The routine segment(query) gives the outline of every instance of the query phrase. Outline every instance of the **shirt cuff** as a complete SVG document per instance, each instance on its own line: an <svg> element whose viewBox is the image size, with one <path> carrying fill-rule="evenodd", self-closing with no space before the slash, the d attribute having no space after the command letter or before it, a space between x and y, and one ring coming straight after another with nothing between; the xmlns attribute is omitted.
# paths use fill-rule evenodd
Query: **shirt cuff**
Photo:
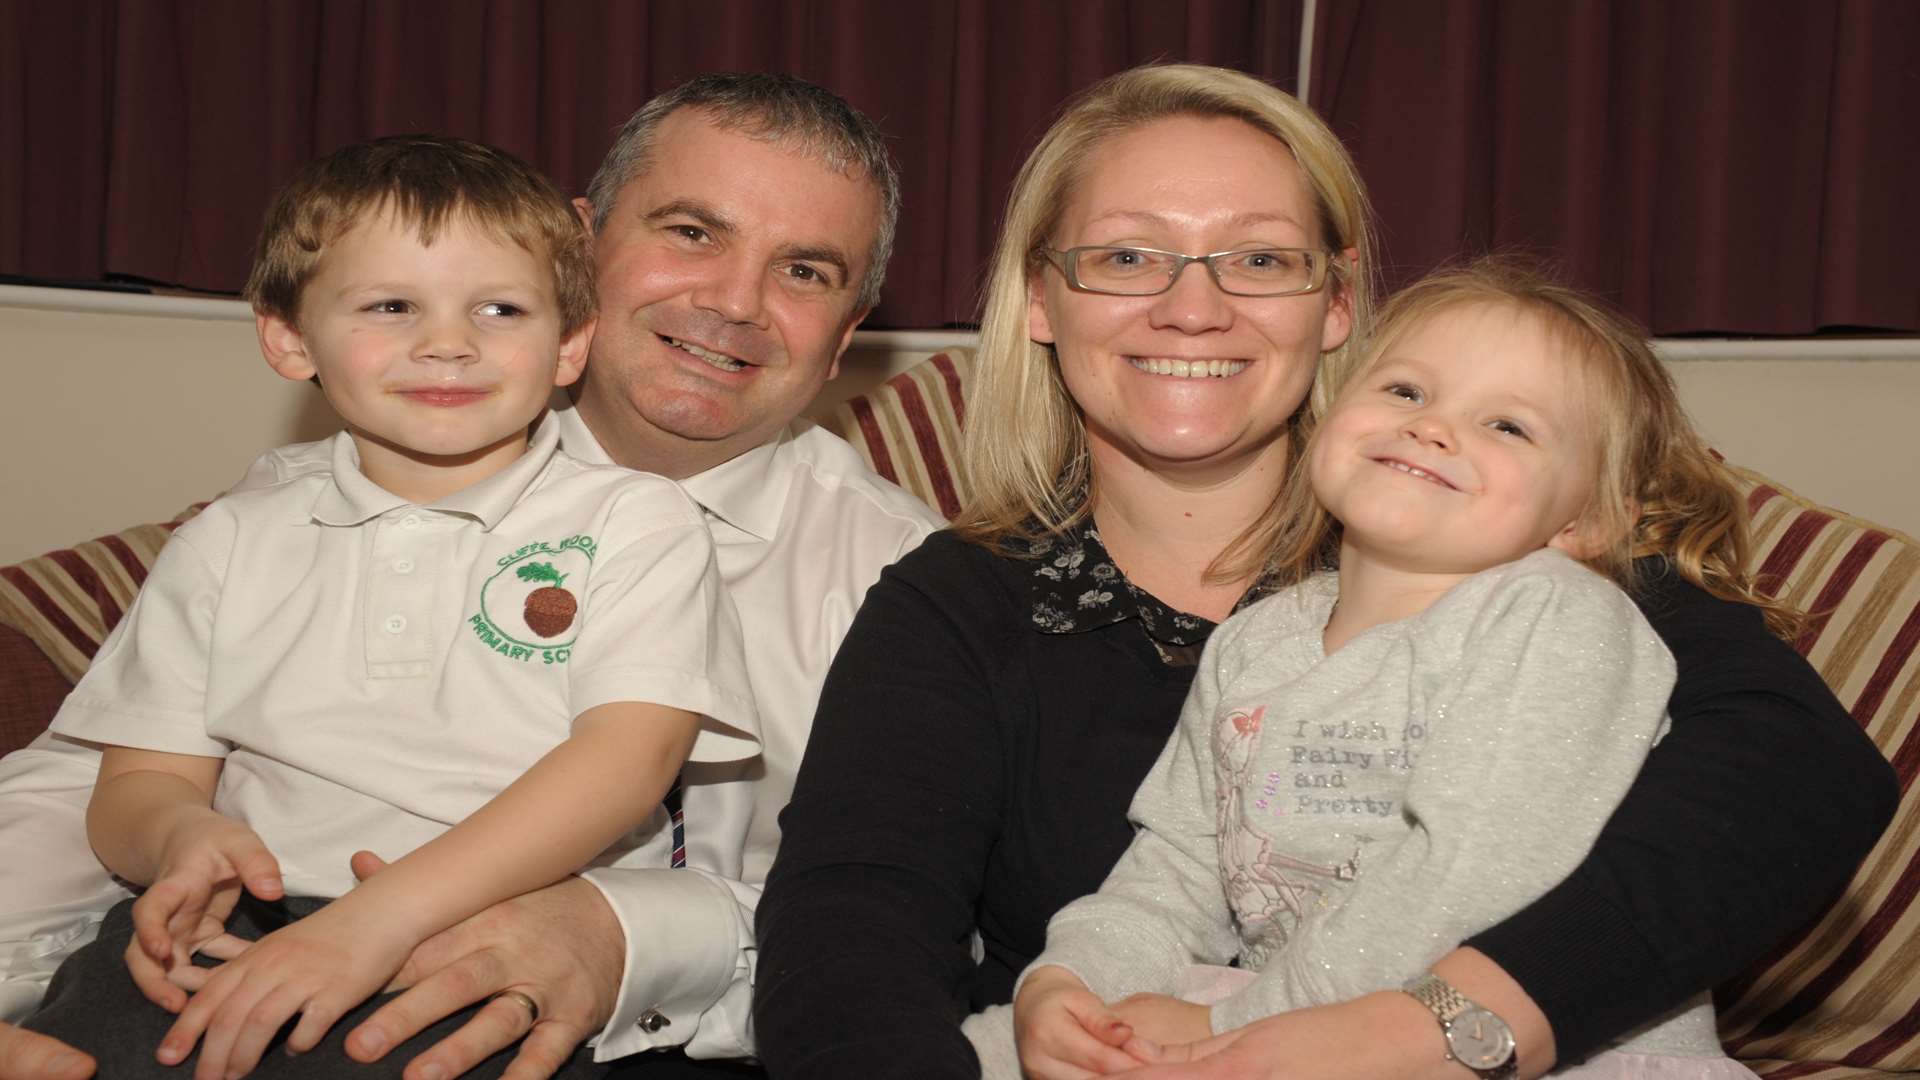
<svg viewBox="0 0 1920 1080"><path fill-rule="evenodd" d="M751 1056L751 911L742 908L728 885L697 870L596 868L581 875L599 889L616 916L625 935L626 953L622 983L610 1020L593 1042L595 1063L654 1049L682 1046L691 1058Z"/></svg>

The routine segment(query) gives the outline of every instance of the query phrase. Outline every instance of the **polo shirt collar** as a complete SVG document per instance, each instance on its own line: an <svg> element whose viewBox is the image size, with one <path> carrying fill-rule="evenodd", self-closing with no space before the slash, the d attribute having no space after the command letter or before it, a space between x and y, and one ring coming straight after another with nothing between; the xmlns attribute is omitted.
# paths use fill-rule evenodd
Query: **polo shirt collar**
<svg viewBox="0 0 1920 1080"><path fill-rule="evenodd" d="M429 509L471 517L490 530L513 508L547 467L559 445L559 426L548 413L536 421L526 452L499 473L424 507ZM331 451L332 481L317 496L310 515L316 523L332 526L355 526L411 503L374 483L362 473L357 447L348 433L342 432L333 437Z"/></svg>
<svg viewBox="0 0 1920 1080"><path fill-rule="evenodd" d="M794 425L787 426L772 440L717 466L679 481L681 487L707 512L731 526L764 542L776 538L790 485L778 481L792 464ZM583 420L564 392L555 394L553 411L563 448L572 456L594 463L615 464Z"/></svg>

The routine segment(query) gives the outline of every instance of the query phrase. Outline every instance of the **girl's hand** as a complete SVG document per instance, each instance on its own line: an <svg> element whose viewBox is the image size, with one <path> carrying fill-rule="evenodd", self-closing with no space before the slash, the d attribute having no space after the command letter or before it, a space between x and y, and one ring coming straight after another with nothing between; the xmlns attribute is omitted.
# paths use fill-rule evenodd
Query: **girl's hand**
<svg viewBox="0 0 1920 1080"><path fill-rule="evenodd" d="M1144 1050L1150 1053L1162 1047L1202 1041L1212 1037L1210 1010L1207 1006L1191 1003L1166 995L1144 993L1130 996L1111 1007L1115 1015L1132 1030L1137 1040L1145 1040L1145 1047L1138 1042L1127 1044L1129 1050L1137 1055Z"/></svg>
<svg viewBox="0 0 1920 1080"><path fill-rule="evenodd" d="M392 930L391 921L360 913L345 898L266 936L213 973L186 1006L163 1040L156 1056L165 1066L182 1062L198 1042L202 1043L194 1080L221 1080L250 1072L278 1031L297 1012L301 1018L286 1042L290 1053L311 1050L343 1014L380 990L395 975L418 942Z"/></svg>
<svg viewBox="0 0 1920 1080"><path fill-rule="evenodd" d="M278 900L285 892L277 862L255 832L240 822L208 811L198 814L171 831L162 849L156 881L133 903L132 916L134 932L126 957L131 975L146 998L176 1013L186 1004L187 994L167 980L168 972L191 965L194 949L221 933L243 887L262 900Z"/></svg>
<svg viewBox="0 0 1920 1080"><path fill-rule="evenodd" d="M1135 1068L1143 1062L1120 1049L1133 1035L1132 1029L1074 975L1065 969L1048 965L1027 976L1014 1003L1014 1023L1017 1049L1024 1074L1031 1080L1077 1080Z"/></svg>

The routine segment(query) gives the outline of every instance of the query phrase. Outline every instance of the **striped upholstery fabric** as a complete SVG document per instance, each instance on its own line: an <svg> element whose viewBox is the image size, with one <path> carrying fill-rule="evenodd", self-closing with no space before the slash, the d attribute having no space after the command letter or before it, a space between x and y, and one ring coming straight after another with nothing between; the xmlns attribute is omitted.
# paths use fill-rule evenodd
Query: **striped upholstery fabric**
<svg viewBox="0 0 1920 1080"><path fill-rule="evenodd" d="M851 399L820 420L821 425L852 444L878 474L905 488L950 519L957 515L969 492L952 464L958 459L960 433L965 419L964 398L972 376L973 351L955 348L935 354L868 393Z"/></svg>
<svg viewBox="0 0 1920 1080"><path fill-rule="evenodd" d="M1897 768L1904 794L1895 819L1842 898L1818 920L1718 992L1721 1036L1730 1051L1769 1080L1838 1080L1920 1072L1920 908L1913 901L1920 879L1920 801L1913 782L1920 757L1920 548L1912 538L1818 506L1749 471L1737 470L1749 489L1761 579L1771 591L1813 615L1796 644Z"/></svg>
<svg viewBox="0 0 1920 1080"><path fill-rule="evenodd" d="M1823 916L1719 991L1722 1036L1730 1051L1770 1080L1851 1080L1920 1073L1920 911L1911 903L1920 886L1920 800L1912 783L1920 761L1920 545L1912 539L1821 507L1751 472L1741 472L1754 518L1760 574L1772 592L1815 614L1797 644L1899 770L1904 794L1896 819L1842 898ZM133 529L0 570L0 622L25 632L68 679L76 679L129 601L174 523ZM850 442L881 473L952 517L968 495L955 463L973 355L959 348L934 355L874 391L839 406L820 422Z"/></svg>
<svg viewBox="0 0 1920 1080"><path fill-rule="evenodd" d="M145 579L148 569L173 529L203 508L204 503L190 507L168 523L139 526L0 569L0 623L20 631L35 643L69 682L76 682Z"/></svg>

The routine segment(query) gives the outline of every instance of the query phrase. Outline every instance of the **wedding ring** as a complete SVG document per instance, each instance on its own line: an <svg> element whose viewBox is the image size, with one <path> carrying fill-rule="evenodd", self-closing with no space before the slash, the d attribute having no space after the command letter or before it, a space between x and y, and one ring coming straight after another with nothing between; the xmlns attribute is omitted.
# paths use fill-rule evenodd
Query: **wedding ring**
<svg viewBox="0 0 1920 1080"><path fill-rule="evenodd" d="M530 1025L537 1024L540 1014L540 1009L536 1002L527 994L517 990L507 989L495 993L490 1000L505 999L511 1000L525 1007L529 1014Z"/></svg>

